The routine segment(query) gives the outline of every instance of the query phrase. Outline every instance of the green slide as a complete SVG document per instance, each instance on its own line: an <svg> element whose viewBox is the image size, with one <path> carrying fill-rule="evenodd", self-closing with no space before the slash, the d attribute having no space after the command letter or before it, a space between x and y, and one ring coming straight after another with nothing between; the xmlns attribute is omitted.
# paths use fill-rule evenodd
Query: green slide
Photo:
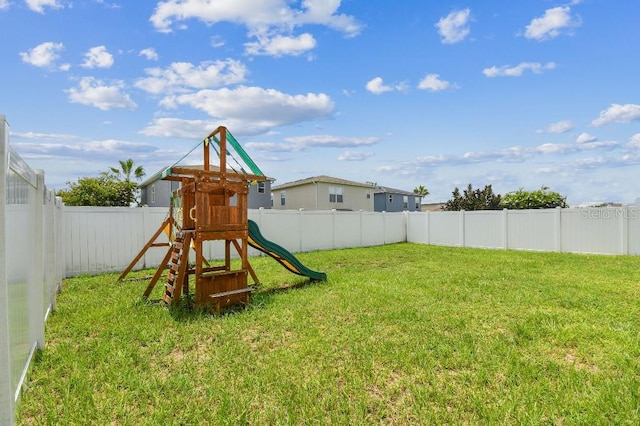
<svg viewBox="0 0 640 426"><path fill-rule="evenodd" d="M317 281L325 281L327 277L325 273L311 270L302 264L294 255L284 248L268 240L262 235L258 226L254 221L250 220L248 222L249 233L248 244L257 249L272 257L290 271L299 275L308 277L312 280Z"/></svg>

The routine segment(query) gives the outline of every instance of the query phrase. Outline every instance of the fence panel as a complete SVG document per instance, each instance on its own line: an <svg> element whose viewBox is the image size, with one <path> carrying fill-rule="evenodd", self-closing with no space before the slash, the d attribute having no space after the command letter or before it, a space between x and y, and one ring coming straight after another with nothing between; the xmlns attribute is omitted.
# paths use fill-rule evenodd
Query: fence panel
<svg viewBox="0 0 640 426"><path fill-rule="evenodd" d="M67 230L66 271L67 276L121 271L126 268L157 230L168 213L167 208L92 207L67 207L65 209L65 226ZM136 269L157 266L165 255L167 249L159 248L150 248L136 265ZM162 232L157 239L157 243L167 243L168 239Z"/></svg>
<svg viewBox="0 0 640 426"><path fill-rule="evenodd" d="M627 245L628 255L640 255L640 206L628 206L626 215L627 223L627 228L626 233Z"/></svg>
<svg viewBox="0 0 640 426"><path fill-rule="evenodd" d="M504 214L500 211L487 210L485 211L476 211L464 212L464 245L468 247L485 248L504 248L504 227L502 226L504 222Z"/></svg>
<svg viewBox="0 0 640 426"><path fill-rule="evenodd" d="M35 171L9 146L9 127L4 116L0 116L0 424L13 424L15 408L32 359L36 350L44 348L44 324L49 313L55 306L55 296L60 287L63 269L57 266L59 259L53 248L57 247L57 242L53 239L61 234L60 219L61 204L57 202L52 191L47 190L44 184L44 173Z"/></svg>
<svg viewBox="0 0 640 426"><path fill-rule="evenodd" d="M374 246L384 244L385 239L385 235L383 215L379 213L367 212L361 212L362 222L362 246Z"/></svg>
<svg viewBox="0 0 640 426"><path fill-rule="evenodd" d="M382 213L384 233L384 240L379 244L390 244L402 242L407 242L406 229L406 223L405 214L401 212L388 213L384 212Z"/></svg>
<svg viewBox="0 0 640 426"><path fill-rule="evenodd" d="M418 212L407 212L407 242L427 244L430 244L429 235L429 228L430 212L426 212L422 213Z"/></svg>
<svg viewBox="0 0 640 426"><path fill-rule="evenodd" d="M461 223L464 212L430 212L429 216L428 231L430 244L446 246L464 246L464 240L463 227Z"/></svg>
<svg viewBox="0 0 640 426"><path fill-rule="evenodd" d="M336 221L341 219L336 218L335 212L329 211L298 211L299 232L297 236L299 240L300 251L328 250L335 248L335 225ZM287 233L287 228L280 230L279 235ZM277 242L277 240L272 241Z"/></svg>
<svg viewBox="0 0 640 426"><path fill-rule="evenodd" d="M627 216L626 208L587 208L585 209L568 209L562 210L561 219L561 230L562 252L571 252L611 254L626 254L628 248L622 245L627 236L623 234L623 226L626 226Z"/></svg>
<svg viewBox="0 0 640 426"><path fill-rule="evenodd" d="M541 251L557 251L557 229L556 222L559 211L555 209L545 209L543 210L510 210L507 214L507 248L511 249Z"/></svg>

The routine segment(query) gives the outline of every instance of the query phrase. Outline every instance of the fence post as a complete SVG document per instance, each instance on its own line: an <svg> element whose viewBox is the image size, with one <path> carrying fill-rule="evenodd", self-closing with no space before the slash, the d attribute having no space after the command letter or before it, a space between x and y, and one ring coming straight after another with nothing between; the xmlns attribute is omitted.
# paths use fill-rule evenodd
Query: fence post
<svg viewBox="0 0 640 426"><path fill-rule="evenodd" d="M13 424L14 416L14 399L12 395L9 335L8 298L6 258L6 212L8 160L8 125L4 115L0 115L0 424Z"/></svg>
<svg viewBox="0 0 640 426"><path fill-rule="evenodd" d="M383 239L383 245L387 243L386 240L386 221L387 223L386 215L387 215L386 211L384 211L382 212L383 228L383 236L382 241Z"/></svg>
<svg viewBox="0 0 640 426"><path fill-rule="evenodd" d="M33 349L44 349L44 295L45 291L44 286L44 237L43 214L44 190L44 172L37 169L36 174L37 183L35 189L30 190L32 197L29 201L33 221L31 225L34 233L34 237L32 242L33 248L31 253L32 257L28 290L28 312L30 336L30 342L35 345Z"/></svg>
<svg viewBox="0 0 640 426"><path fill-rule="evenodd" d="M56 248L55 244L56 240L55 228L56 224L55 215L55 204L56 202L53 190L45 190L46 197L44 206L45 210L44 259L45 275L44 280L46 288L45 295L46 299L45 318L45 322L51 312L55 310L56 306L57 278L56 253Z"/></svg>
<svg viewBox="0 0 640 426"><path fill-rule="evenodd" d="M461 239L460 243L461 247L465 247L465 242L466 238L465 233L465 211L461 209L459 214L460 220L459 226L460 234L460 239Z"/></svg>
<svg viewBox="0 0 640 426"><path fill-rule="evenodd" d="M430 245L430 211L426 211L426 244Z"/></svg>
<svg viewBox="0 0 640 426"><path fill-rule="evenodd" d="M621 254L625 255L629 255L628 227L629 215L629 207L627 206L622 207L621 216Z"/></svg>
<svg viewBox="0 0 640 426"><path fill-rule="evenodd" d="M505 250L509 249L508 244L508 209L504 208L506 209L503 209L502 220L502 245Z"/></svg>
<svg viewBox="0 0 640 426"><path fill-rule="evenodd" d="M359 223L360 243L359 247L363 247L364 243L364 234L363 215L363 211L361 208L359 211Z"/></svg>
<svg viewBox="0 0 640 426"><path fill-rule="evenodd" d="M555 207L555 237L556 235L555 247L557 252L562 252L562 227L561 222L562 207Z"/></svg>

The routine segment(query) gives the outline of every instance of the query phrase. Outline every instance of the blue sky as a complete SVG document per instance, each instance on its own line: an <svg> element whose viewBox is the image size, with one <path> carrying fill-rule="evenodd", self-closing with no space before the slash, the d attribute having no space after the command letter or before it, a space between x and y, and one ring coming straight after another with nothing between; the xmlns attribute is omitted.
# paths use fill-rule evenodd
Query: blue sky
<svg viewBox="0 0 640 426"><path fill-rule="evenodd" d="M10 124L11 144L32 167L44 169L48 186L59 189L79 177L96 175L130 157L150 175L178 160L214 128L225 124L259 166L279 184L321 174L408 190L422 184L432 192L427 201L447 201L454 187L493 185L494 191L503 194L522 188L531 191L544 185L567 196L570 205L610 201L630 203L640 197L640 2L636 0L497 0L493 1L285 0L0 0L1 55L0 110Z"/></svg>

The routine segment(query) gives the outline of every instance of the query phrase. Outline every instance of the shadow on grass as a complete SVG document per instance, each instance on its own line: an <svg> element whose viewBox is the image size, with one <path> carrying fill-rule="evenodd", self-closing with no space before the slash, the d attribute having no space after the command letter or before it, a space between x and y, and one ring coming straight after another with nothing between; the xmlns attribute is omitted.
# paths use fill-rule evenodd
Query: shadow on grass
<svg viewBox="0 0 640 426"><path fill-rule="evenodd" d="M141 307L145 306L150 307L165 307L167 311L176 322L188 322L215 317L222 317L239 314L244 312L258 309L262 309L271 304L278 294L305 288L312 286L325 284L325 282L308 279L303 281L290 284L285 284L274 287L263 288L259 285L252 293L248 305L238 304L221 309L219 313L215 313L215 307L211 306L206 306L196 307L194 303L194 293L183 294L177 304L173 305L166 305L162 299L146 299L142 296L136 304Z"/></svg>

